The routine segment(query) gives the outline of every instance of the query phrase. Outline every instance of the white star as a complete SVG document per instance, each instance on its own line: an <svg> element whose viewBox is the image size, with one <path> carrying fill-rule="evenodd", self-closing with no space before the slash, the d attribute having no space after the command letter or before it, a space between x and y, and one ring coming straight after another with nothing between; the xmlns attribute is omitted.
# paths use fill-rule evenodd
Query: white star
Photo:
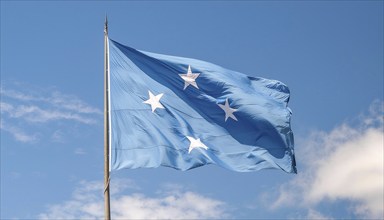
<svg viewBox="0 0 384 220"><path fill-rule="evenodd" d="M190 65L188 66L188 70L186 74L179 74L180 77L185 81L183 90L184 90L190 85L191 85L197 88L198 90L198 87L195 80L196 80L196 78L201 74L199 73L192 73Z"/></svg>
<svg viewBox="0 0 384 220"><path fill-rule="evenodd" d="M156 96L151 93L152 92L148 90L149 95L149 99L143 102L144 103L151 105L152 111L153 112L154 112L156 108L160 108L164 109L163 105L160 102L160 100L163 95L163 93L161 93L157 95Z"/></svg>
<svg viewBox="0 0 384 220"><path fill-rule="evenodd" d="M204 148L206 151L208 148L205 144L201 142L200 138L195 139L195 138L188 136L186 136L191 143L190 144L188 152L189 154L193 149L198 148Z"/></svg>
<svg viewBox="0 0 384 220"><path fill-rule="evenodd" d="M226 105L218 104L221 109L224 110L225 114L225 120L226 122L229 117L237 121L237 119L234 115L233 113L237 111L238 110L230 107L228 102L228 98L227 97L225 104Z"/></svg>

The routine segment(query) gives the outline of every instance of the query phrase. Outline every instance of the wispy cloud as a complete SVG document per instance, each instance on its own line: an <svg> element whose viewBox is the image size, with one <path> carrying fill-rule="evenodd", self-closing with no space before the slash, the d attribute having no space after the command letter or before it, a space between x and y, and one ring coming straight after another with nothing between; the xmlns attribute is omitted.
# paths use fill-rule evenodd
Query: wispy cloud
<svg viewBox="0 0 384 220"><path fill-rule="evenodd" d="M86 151L82 148L76 148L74 152L76 155L85 155L86 153Z"/></svg>
<svg viewBox="0 0 384 220"><path fill-rule="evenodd" d="M9 124L6 124L3 119L0 122L0 129L5 131L11 134L17 141L27 143L35 142L38 140L38 136L35 132L34 134L30 134L26 132L20 128L14 126Z"/></svg>
<svg viewBox="0 0 384 220"><path fill-rule="evenodd" d="M383 146L384 138L383 123L384 103L375 101L370 108L370 114L358 117L357 121L353 123L346 123L337 127L330 132L313 132L311 136L298 144L297 156L304 164L302 172L297 175L291 182L282 185L277 200L272 204L272 208L275 208L292 204L299 204L303 207L307 207L310 210L309 215L321 216L322 214L315 210L317 204L326 201L334 202L343 200L346 201L351 201L351 209L356 216L366 218L384 218L384 213L383 209L384 205L383 199L384 171Z"/></svg>
<svg viewBox="0 0 384 220"><path fill-rule="evenodd" d="M58 143L64 143L65 141L65 137L64 139L65 133L63 132L59 129L55 131L54 132L51 136L51 141Z"/></svg>
<svg viewBox="0 0 384 220"><path fill-rule="evenodd" d="M0 88L0 94L2 98L0 104L2 124L1 128L2 130L12 134L15 139L22 142L31 142L37 140L36 135L28 135L24 130L35 130L38 125L46 124L54 122L61 125L65 122L74 122L86 125L91 125L96 124L100 121L102 113L99 109L90 105L73 95L63 94L55 89L43 88L37 88L28 84L14 83L6 86L3 83ZM63 140L62 133L56 133L47 136L51 136L53 141ZM59 128L53 127L54 130L60 130Z"/></svg>
<svg viewBox="0 0 384 220"><path fill-rule="evenodd" d="M6 113L12 118L16 118L24 120L28 122L44 123L46 122L64 120L71 120L86 124L95 124L96 120L88 116L85 116L75 112L65 111L58 109L43 109L38 106L34 105L22 105L14 106L11 104L3 102L1 106L5 106L5 108L2 112Z"/></svg>
<svg viewBox="0 0 384 220"><path fill-rule="evenodd" d="M80 113L86 113L91 114L93 113L98 114L102 114L101 110L98 109L89 105L77 97L73 95L67 95L55 90L53 91L49 90L45 91L41 89L36 90L32 92L28 91L29 95L24 92L11 89L6 89L3 85L0 89L0 93L2 96L17 100L24 102L41 102L48 103L50 106L73 111Z"/></svg>
<svg viewBox="0 0 384 220"><path fill-rule="evenodd" d="M128 186L134 189L137 189L135 184L131 180L113 180L111 188L115 189L111 197L111 207L113 207L111 215L113 219L205 219L212 218L217 219L229 217L225 210L225 204L221 201L204 196L197 193L184 190L168 191L156 197L149 197L143 194L136 193L129 195L123 195L122 191ZM37 216L41 219L101 219L104 217L103 208L103 200L102 196L103 186L102 182L94 181L89 182L83 181L75 191L71 199L60 204L50 205L45 212Z"/></svg>

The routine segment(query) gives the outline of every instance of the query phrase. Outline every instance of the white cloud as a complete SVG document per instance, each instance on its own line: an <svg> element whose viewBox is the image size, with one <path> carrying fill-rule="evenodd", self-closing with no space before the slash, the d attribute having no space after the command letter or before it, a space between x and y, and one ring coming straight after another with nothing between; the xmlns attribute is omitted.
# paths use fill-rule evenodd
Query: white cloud
<svg viewBox="0 0 384 220"><path fill-rule="evenodd" d="M55 90L49 89L34 88L30 86L23 85L23 87L20 86L15 89L6 89L3 84L0 89L0 93L2 97L6 98L7 101L2 102L1 105L2 113L6 113L15 118L20 118L32 122L45 122L57 120L73 120L87 124L92 124L97 123L93 115L102 115L102 112L98 109L91 106L73 95L67 95Z"/></svg>
<svg viewBox="0 0 384 220"><path fill-rule="evenodd" d="M135 193L130 195L123 195L123 190L129 188L137 190L137 186L130 180L115 180L110 188L115 190L111 193L111 215L113 219L200 219L215 218L215 219L227 217L224 207L226 205L222 202L193 192L187 191L173 191L162 194L156 197L149 197L142 194ZM91 182L83 181L75 191L71 200L55 205L50 205L45 213L41 213L38 217L41 219L101 219L104 217L103 208L103 199L102 195L103 189L103 183L98 181Z"/></svg>
<svg viewBox="0 0 384 220"><path fill-rule="evenodd" d="M0 109L1 113L8 113L13 111L13 106L10 104L4 102L0 102Z"/></svg>
<svg viewBox="0 0 384 220"><path fill-rule="evenodd" d="M272 204L272 208L294 204L298 204L311 210L309 214L322 215L313 209L321 202L328 201L332 202L341 201L349 201L353 204L351 208L356 216L366 218L383 218L384 196L383 188L384 184L384 152L383 109L384 103L374 102L370 109L370 116L360 116L357 125L353 126L348 124L344 124L337 127L329 133L325 132L315 132L307 139L301 142L297 150L297 158L304 164L303 169L292 181L281 186L279 195L277 200Z"/></svg>
<svg viewBox="0 0 384 220"><path fill-rule="evenodd" d="M86 153L86 151L82 148L76 148L74 152L76 155L85 155Z"/></svg>
<svg viewBox="0 0 384 220"><path fill-rule="evenodd" d="M9 97L9 98L24 102L40 102L47 103L52 106L59 107L59 108L74 111L79 113L98 114L102 114L102 112L97 108L91 106L86 103L75 96L71 95L64 94L58 91L52 91L47 89L46 91L39 89L34 88L33 87L34 91L30 91L24 92L10 89L6 89L3 87L0 88L0 94L5 97ZM29 92L31 94L25 94Z"/></svg>
<svg viewBox="0 0 384 220"><path fill-rule="evenodd" d="M65 137L64 139L65 133L59 129L55 131L54 131L52 135L51 134L51 139L53 142L60 143L64 143L65 141Z"/></svg>
<svg viewBox="0 0 384 220"><path fill-rule="evenodd" d="M18 141L23 142L32 142L38 140L36 134L30 135L23 131L27 130L32 131L37 131L42 128L40 125L56 122L60 127L53 126L51 128L57 131L63 128L63 122L75 122L80 124L91 125L96 124L101 118L102 112L98 109L86 103L75 96L71 95L67 95L55 90L47 88L38 88L25 84L15 83L8 86L14 89L8 89L3 84L0 88L0 93L2 100L0 103L2 125L1 130L8 132ZM51 141L59 142L65 139L62 132L60 133L55 132L53 135L44 134L42 137L51 136Z"/></svg>
<svg viewBox="0 0 384 220"><path fill-rule="evenodd" d="M319 219L324 220L333 219L329 217L324 215L321 213L315 210L311 209L309 209L307 214L308 215L302 218L305 219Z"/></svg>
<svg viewBox="0 0 384 220"><path fill-rule="evenodd" d="M65 109L79 112L80 113L93 114L91 113L98 114L102 114L102 112L98 109L89 105L76 97L77 96L63 94L57 91L56 91L54 92L53 92L52 96L47 99L47 101L57 106L59 106Z"/></svg>
<svg viewBox="0 0 384 220"><path fill-rule="evenodd" d="M5 131L9 133L18 141L26 143L30 143L34 142L38 140L38 136L35 132L35 134L29 134L21 129L15 126L8 124L5 123L3 119L1 119L0 124L0 129Z"/></svg>
<svg viewBox="0 0 384 220"><path fill-rule="evenodd" d="M29 94L24 94L24 93L12 90L7 90L2 86L0 89L0 94L3 96L10 97L14 99L25 101L42 101L42 99L40 98L35 97Z"/></svg>
<svg viewBox="0 0 384 220"><path fill-rule="evenodd" d="M166 195L160 198L150 198L139 194L135 194L131 196L124 196L114 200L112 204L115 208L113 217L117 219L200 219L215 218L215 219L224 217L224 210L220 207L224 204L217 200L205 197L193 192L182 192L171 195Z"/></svg>
<svg viewBox="0 0 384 220"><path fill-rule="evenodd" d="M71 112L65 111L58 109L43 109L38 106L34 105L21 105L14 107L10 104L6 103L1 104L7 107L4 111L8 113L11 118L17 118L22 119L29 122L34 122L43 123L51 121L66 120L71 120L86 124L95 124L96 120L92 118L81 115L75 112Z"/></svg>

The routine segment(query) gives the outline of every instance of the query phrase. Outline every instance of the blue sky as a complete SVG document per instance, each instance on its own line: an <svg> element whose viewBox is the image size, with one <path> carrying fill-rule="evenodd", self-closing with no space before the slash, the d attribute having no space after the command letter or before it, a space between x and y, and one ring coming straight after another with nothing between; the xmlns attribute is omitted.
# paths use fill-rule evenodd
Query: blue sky
<svg viewBox="0 0 384 220"><path fill-rule="evenodd" d="M105 15L109 14L109 38L141 50L205 60L250 75L279 80L288 85L291 91L290 107L293 111L292 126L295 136L295 147L299 173L295 176L275 169L249 173L237 173L211 165L184 172L168 168L125 170L112 173L112 218L195 218L238 219L293 218L327 219L348 218L383 218L383 1L220 1L152 2L62 1L58 2L40 1L1 1L1 214L0 219L54 219L103 218L103 28Z"/></svg>

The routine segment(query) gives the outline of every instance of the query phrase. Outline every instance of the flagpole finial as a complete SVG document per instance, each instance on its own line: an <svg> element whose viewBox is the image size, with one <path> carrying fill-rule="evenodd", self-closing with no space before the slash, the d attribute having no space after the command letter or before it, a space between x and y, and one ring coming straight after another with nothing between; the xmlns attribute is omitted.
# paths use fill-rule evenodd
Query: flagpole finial
<svg viewBox="0 0 384 220"><path fill-rule="evenodd" d="M105 34L108 35L108 23L107 14L105 17L104 31Z"/></svg>

